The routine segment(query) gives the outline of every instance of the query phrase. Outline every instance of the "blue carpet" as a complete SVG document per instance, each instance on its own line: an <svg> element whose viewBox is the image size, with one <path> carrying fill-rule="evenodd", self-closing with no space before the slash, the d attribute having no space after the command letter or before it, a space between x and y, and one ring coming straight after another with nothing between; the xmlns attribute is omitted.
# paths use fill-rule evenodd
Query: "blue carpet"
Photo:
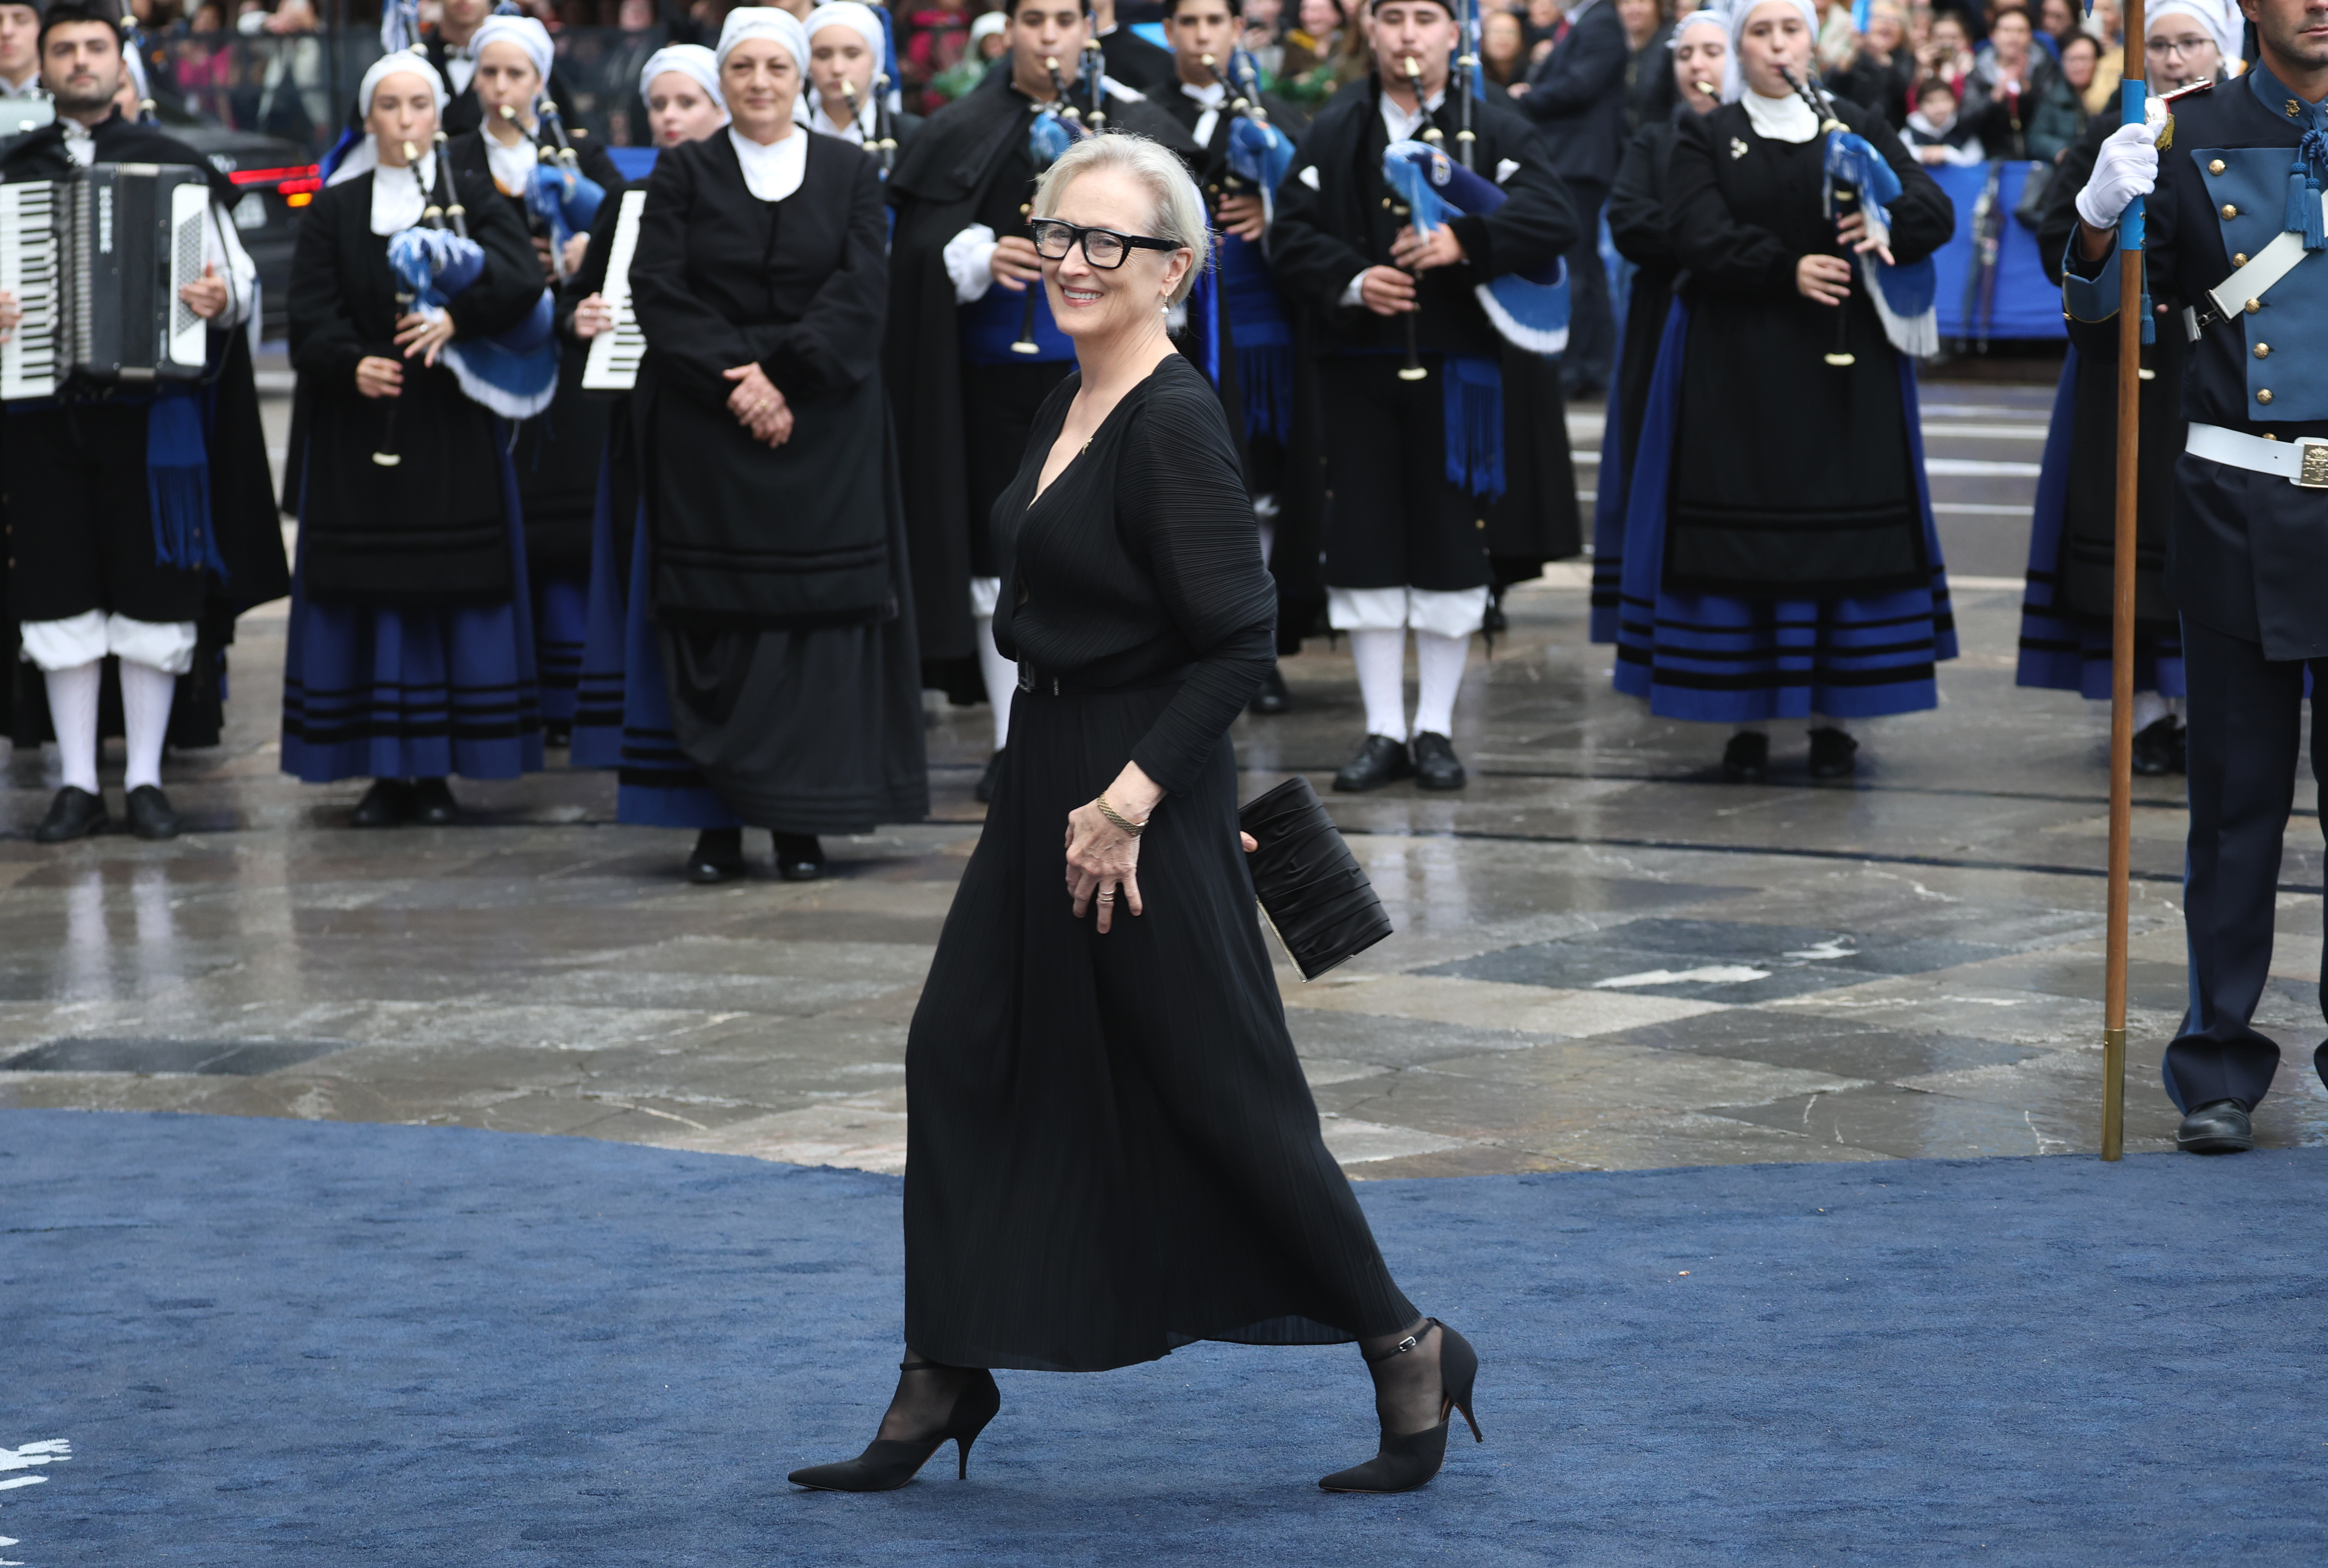
<svg viewBox="0 0 2328 1568"><path fill-rule="evenodd" d="M1484 1448L1463 1441L1432 1489L1394 1499L1322 1496L1314 1478L1373 1449L1366 1381L1353 1351L1204 1346L1104 1376L1002 1374L1005 1407L961 1484L947 1460L904 1492L873 1498L793 1492L784 1471L860 1447L892 1381L899 1318L899 1183L884 1178L584 1141L408 1127L22 1111L0 1114L0 1449L65 1439L70 1460L0 1469L0 1558L30 1564L407 1564L1302 1563L2319 1563L2327 1554L2328 1416L2319 1408L2328 1150L2186 1157L1804 1165L1362 1184L1360 1193L1402 1283L1478 1345Z"/></svg>

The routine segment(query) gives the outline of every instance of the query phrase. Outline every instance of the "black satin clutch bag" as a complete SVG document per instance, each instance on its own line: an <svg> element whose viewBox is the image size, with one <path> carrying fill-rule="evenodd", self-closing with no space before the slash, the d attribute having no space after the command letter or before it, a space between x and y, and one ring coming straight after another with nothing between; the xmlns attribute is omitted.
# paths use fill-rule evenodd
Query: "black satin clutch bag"
<svg viewBox="0 0 2328 1568"><path fill-rule="evenodd" d="M1259 848L1247 857L1252 878L1266 917L1306 979L1314 980L1392 934L1393 926L1367 878L1307 779L1297 776L1247 803L1239 812L1241 828L1256 840Z"/></svg>

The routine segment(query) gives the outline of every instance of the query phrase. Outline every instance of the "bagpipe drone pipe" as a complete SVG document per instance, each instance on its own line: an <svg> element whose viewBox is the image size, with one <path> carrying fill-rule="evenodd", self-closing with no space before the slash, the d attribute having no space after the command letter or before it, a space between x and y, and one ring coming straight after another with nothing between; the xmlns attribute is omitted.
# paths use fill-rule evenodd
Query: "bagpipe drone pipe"
<svg viewBox="0 0 2328 1568"><path fill-rule="evenodd" d="M528 418L547 408L556 393L559 365L551 294L545 287L528 316L504 332L489 337L453 341L444 349L444 359L465 395L495 414L512 419ZM466 235L462 208L449 195L450 167L440 146L437 161L438 179L448 193L442 210L455 221L451 229L418 225L398 232L388 239L388 257L392 272L412 296L415 309L441 310L483 274L483 249Z"/></svg>
<svg viewBox="0 0 2328 1568"><path fill-rule="evenodd" d="M542 133L537 163L526 180L524 201L529 216L542 226L550 242L554 270L562 283L566 276L565 249L576 233L587 233L605 194L604 187L580 173L577 155L568 138L556 104L545 96L538 100L537 120Z"/></svg>

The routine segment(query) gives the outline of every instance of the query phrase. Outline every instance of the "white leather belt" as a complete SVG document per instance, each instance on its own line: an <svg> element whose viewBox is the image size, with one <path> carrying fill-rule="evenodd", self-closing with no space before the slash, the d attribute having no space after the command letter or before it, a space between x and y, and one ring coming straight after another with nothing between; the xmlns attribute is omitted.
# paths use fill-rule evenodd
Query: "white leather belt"
<svg viewBox="0 0 2328 1568"><path fill-rule="evenodd" d="M2230 320L2259 305L2261 298L2311 253L2305 251L2301 233L2284 230L2251 258L2208 293L2221 318ZM2323 214L2328 214L2328 194L2323 194Z"/></svg>
<svg viewBox="0 0 2328 1568"><path fill-rule="evenodd" d="M2279 476L2300 487L2328 490L2328 438L2306 437L2289 441L2276 441L2195 421L2190 425L2185 449L2190 455L2253 472Z"/></svg>

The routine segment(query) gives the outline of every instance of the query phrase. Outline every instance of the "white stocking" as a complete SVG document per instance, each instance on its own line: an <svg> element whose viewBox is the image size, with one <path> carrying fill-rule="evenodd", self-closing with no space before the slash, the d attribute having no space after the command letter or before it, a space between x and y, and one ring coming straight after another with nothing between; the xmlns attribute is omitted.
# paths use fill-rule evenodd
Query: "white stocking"
<svg viewBox="0 0 2328 1568"><path fill-rule="evenodd" d="M1018 665L1000 653L992 635L992 615L974 618L974 635L983 680L993 717L994 731L993 750L1000 751L1008 745L1010 707L1018 687Z"/></svg>
<svg viewBox="0 0 2328 1568"><path fill-rule="evenodd" d="M1452 709L1463 678L1470 640L1469 635L1447 636L1417 629L1414 634L1418 675L1418 695L1414 723L1415 732L1451 736Z"/></svg>
<svg viewBox="0 0 2328 1568"><path fill-rule="evenodd" d="M2134 730L2138 733L2167 715L2169 710L2165 699L2156 691L2142 691L2135 693L2132 720Z"/></svg>
<svg viewBox="0 0 2328 1568"><path fill-rule="evenodd" d="M175 677L164 671L123 658L118 664L124 714L126 748L125 790L160 784L159 767L174 695Z"/></svg>
<svg viewBox="0 0 2328 1568"><path fill-rule="evenodd" d="M98 793L98 718L102 661L93 661L83 664L43 672L64 784Z"/></svg>
<svg viewBox="0 0 2328 1568"><path fill-rule="evenodd" d="M1403 743L1407 737L1403 682L1405 629L1353 629L1349 634L1369 734L1380 734Z"/></svg>

